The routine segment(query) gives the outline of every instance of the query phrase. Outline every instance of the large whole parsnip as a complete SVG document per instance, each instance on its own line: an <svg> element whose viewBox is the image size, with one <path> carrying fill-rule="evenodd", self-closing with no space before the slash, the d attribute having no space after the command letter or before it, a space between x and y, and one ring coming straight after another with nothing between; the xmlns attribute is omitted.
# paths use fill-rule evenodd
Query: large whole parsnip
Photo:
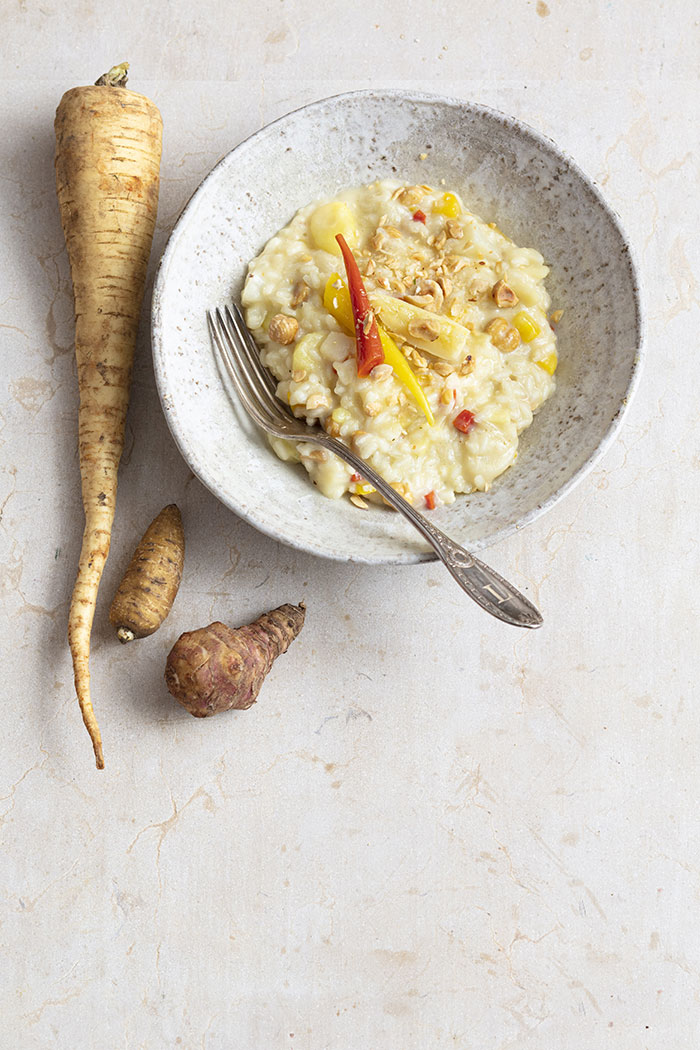
<svg viewBox="0 0 700 1050"><path fill-rule="evenodd" d="M76 87L65 93L56 112L56 180L61 219L67 245L75 302L75 342L79 391L79 451L85 524L77 576L70 607L68 630L77 693L83 719L92 740L98 769L104 766L101 738L91 701L89 664L90 638L99 584L108 553L115 508L118 467L122 452L134 349L157 210L162 132L161 114L150 100L125 88L127 63L106 73L94 86Z"/></svg>

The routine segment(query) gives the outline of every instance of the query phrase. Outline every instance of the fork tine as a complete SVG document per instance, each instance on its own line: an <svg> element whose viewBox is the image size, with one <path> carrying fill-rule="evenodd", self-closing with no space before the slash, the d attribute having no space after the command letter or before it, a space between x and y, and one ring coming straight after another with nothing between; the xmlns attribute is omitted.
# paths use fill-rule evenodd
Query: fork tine
<svg viewBox="0 0 700 1050"><path fill-rule="evenodd" d="M225 308L226 315L238 336L257 375L267 390L278 403L276 382L260 360L260 350L244 320L241 312L236 304L232 302Z"/></svg>
<svg viewBox="0 0 700 1050"><path fill-rule="evenodd" d="M221 311L230 349L234 358L238 372L243 374L253 396L273 417L287 414L282 412L283 404L277 397L272 386L273 381L260 362L256 345L254 351L250 346L253 337L248 333L250 339L245 339L240 327L235 322L232 314L227 306Z"/></svg>
<svg viewBox="0 0 700 1050"><path fill-rule="evenodd" d="M255 397L251 396L250 389L242 379L234 357L232 351L231 337L224 325L218 307L215 312L207 311L207 318L209 331L220 358L224 365L226 372L234 387L237 395L244 408L259 426L266 430L270 430L270 423Z"/></svg>
<svg viewBox="0 0 700 1050"><path fill-rule="evenodd" d="M262 365L253 357L242 339L238 328L233 325L227 308L221 308L217 312L231 360L240 380L246 385L249 395L257 404L260 411L266 413L272 420L279 419L282 404L263 381L261 373Z"/></svg>
<svg viewBox="0 0 700 1050"><path fill-rule="evenodd" d="M229 344L230 338L222 323L219 309L217 308L213 311L207 311L207 321L211 339L215 349L219 365L223 367L225 372L235 389L237 397L247 411L251 411L251 403L249 395L238 373ZM256 412L256 421L258 421Z"/></svg>

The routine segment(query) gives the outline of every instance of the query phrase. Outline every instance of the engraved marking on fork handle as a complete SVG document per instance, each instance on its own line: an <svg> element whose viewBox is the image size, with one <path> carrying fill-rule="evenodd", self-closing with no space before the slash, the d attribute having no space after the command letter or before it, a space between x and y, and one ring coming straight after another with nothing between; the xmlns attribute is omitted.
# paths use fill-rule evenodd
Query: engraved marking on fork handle
<svg viewBox="0 0 700 1050"><path fill-rule="evenodd" d="M494 596L498 603L500 605L510 600L511 600L512 596L508 595L500 595L498 591L490 584L482 585L482 590L490 592Z"/></svg>

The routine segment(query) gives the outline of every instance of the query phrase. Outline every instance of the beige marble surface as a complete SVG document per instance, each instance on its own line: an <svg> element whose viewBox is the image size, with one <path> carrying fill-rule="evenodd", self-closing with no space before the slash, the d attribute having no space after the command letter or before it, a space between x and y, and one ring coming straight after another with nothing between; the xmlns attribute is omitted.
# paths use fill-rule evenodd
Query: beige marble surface
<svg viewBox="0 0 700 1050"><path fill-rule="evenodd" d="M697 1046L700 1034L698 612L700 469L698 242L698 15L693 2L495 2L485 5L272 2L139 4L21 0L3 5L3 90L0 459L0 582L4 612L4 727L0 755L0 1043L4 1047L355 1050L598 1050L664 1050ZM533 594L547 618L541 633L522 635L481 615L437 566L373 569L322 562L274 544L228 513L193 479L169 437L155 393L146 323L142 326L114 537L94 630L92 671L108 769L96 772L73 694L64 630L81 532L71 294L53 184L53 112L63 91L128 56L134 86L158 102L166 123L162 197L153 263L190 192L218 158L260 125L306 101L353 87L402 85L460 95L513 113L557 140L595 178L626 224L642 264L648 320L648 365L622 435L594 473L552 513L489 552L492 564ZM304 634L272 673L253 711L197 723L171 701L161 680L165 656L178 632L219 618L237 624L278 603L305 597L309 607ZM172 617L155 637L127 649L117 646L106 623L107 604L137 536L162 505L174 499L182 508L188 540L186 577Z"/></svg>

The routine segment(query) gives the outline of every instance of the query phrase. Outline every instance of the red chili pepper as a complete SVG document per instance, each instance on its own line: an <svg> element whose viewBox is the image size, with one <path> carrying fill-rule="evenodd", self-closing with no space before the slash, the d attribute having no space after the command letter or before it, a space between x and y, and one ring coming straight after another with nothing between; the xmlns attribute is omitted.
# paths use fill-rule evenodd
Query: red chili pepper
<svg viewBox="0 0 700 1050"><path fill-rule="evenodd" d="M355 327L357 354L357 374L361 377L369 375L373 368L382 363L385 359L378 328L360 272L354 257L343 236L339 234L335 236L342 253L346 271Z"/></svg>
<svg viewBox="0 0 700 1050"><path fill-rule="evenodd" d="M434 490L425 495L424 499L427 509L431 510L435 509L436 503L436 496Z"/></svg>
<svg viewBox="0 0 700 1050"><path fill-rule="evenodd" d="M412 215L413 221L420 222L424 224L426 223L426 215L423 211L419 209Z"/></svg>
<svg viewBox="0 0 700 1050"><path fill-rule="evenodd" d="M465 434L469 432L475 423L475 416L470 410L464 410L458 414L453 421L453 425L456 429Z"/></svg>
<svg viewBox="0 0 700 1050"><path fill-rule="evenodd" d="M351 482L356 483L362 481L362 476L358 473L352 473L350 479Z"/></svg>

